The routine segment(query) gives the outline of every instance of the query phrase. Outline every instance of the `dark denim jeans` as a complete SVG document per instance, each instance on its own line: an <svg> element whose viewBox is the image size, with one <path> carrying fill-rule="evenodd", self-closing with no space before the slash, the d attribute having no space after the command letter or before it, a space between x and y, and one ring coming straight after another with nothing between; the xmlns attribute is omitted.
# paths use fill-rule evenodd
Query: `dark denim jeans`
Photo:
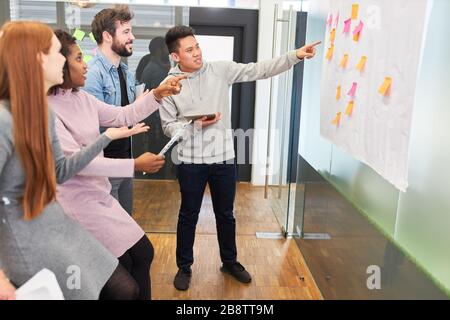
<svg viewBox="0 0 450 320"><path fill-rule="evenodd" d="M181 197L181 204L178 221L177 230L177 247L176 251L177 265L180 268L186 268L191 266L194 260L193 255L193 249L196 227L206 185L208 183L210 188L214 212L216 220L216 226L221 258L222 262L228 263L232 263L236 262L237 253L236 244L236 230L235 219L233 213L233 208L236 190L236 168L235 164L222 163L212 164L187 164L183 163L177 166L177 177L180 185Z"/></svg>

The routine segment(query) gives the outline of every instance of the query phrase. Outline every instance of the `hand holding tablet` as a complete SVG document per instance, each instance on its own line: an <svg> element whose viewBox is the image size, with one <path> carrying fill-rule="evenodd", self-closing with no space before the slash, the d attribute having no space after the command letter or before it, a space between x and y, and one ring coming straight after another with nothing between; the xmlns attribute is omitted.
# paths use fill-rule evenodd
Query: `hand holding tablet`
<svg viewBox="0 0 450 320"><path fill-rule="evenodd" d="M199 120L206 117L205 121L206 120L211 120L215 119L216 115L217 114L202 114L204 115L198 114L200 115L188 115L184 116L187 120L191 120L194 121Z"/></svg>
<svg viewBox="0 0 450 320"><path fill-rule="evenodd" d="M219 112L214 113L216 114L211 114L197 115L192 117L200 117L193 121L195 121L195 126L203 128L214 124L221 120L221 113Z"/></svg>

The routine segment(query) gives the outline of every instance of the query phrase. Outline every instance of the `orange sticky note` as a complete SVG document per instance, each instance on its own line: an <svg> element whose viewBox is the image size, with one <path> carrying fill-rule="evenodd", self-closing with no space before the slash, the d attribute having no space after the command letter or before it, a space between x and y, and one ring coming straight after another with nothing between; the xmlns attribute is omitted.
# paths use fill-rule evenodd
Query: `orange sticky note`
<svg viewBox="0 0 450 320"><path fill-rule="evenodd" d="M333 43L334 43L336 34L336 30L334 27L330 33L330 42Z"/></svg>
<svg viewBox="0 0 450 320"><path fill-rule="evenodd" d="M354 20L358 18L359 5L357 4L353 4L352 7L352 12L351 19Z"/></svg>
<svg viewBox="0 0 450 320"><path fill-rule="evenodd" d="M364 69L367 59L367 57L366 56L362 56L360 61L359 62L356 67L357 70L362 71Z"/></svg>
<svg viewBox="0 0 450 320"><path fill-rule="evenodd" d="M351 116L353 111L354 101L350 101L347 106L346 109L345 114L349 116Z"/></svg>
<svg viewBox="0 0 450 320"><path fill-rule="evenodd" d="M337 88L336 93L336 100L339 100L341 96L341 87L340 84Z"/></svg>
<svg viewBox="0 0 450 320"><path fill-rule="evenodd" d="M333 55L334 49L334 45L331 45L327 52L326 57L327 60L331 60L331 59Z"/></svg>
<svg viewBox="0 0 450 320"><path fill-rule="evenodd" d="M353 36L353 40L356 42L360 41L359 40L360 33L355 34Z"/></svg>
<svg viewBox="0 0 450 320"><path fill-rule="evenodd" d="M339 67L341 67L345 68L347 66L348 58L349 58L348 54L344 54L344 55L339 65Z"/></svg>
<svg viewBox="0 0 450 320"><path fill-rule="evenodd" d="M341 116L341 112L338 112L336 115L336 116L332 122L333 125L339 125L340 123Z"/></svg>
<svg viewBox="0 0 450 320"><path fill-rule="evenodd" d="M380 87L378 91L380 94L385 95L386 95L388 91L392 84L392 78L390 77L385 77L385 79L383 83Z"/></svg>

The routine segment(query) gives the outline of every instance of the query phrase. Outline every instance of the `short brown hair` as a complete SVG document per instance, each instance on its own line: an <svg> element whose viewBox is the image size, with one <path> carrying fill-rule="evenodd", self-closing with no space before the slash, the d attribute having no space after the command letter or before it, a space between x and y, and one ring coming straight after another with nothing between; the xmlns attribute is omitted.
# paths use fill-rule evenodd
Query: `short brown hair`
<svg viewBox="0 0 450 320"><path fill-rule="evenodd" d="M127 5L121 5L114 8L110 8L104 9L99 12L95 15L94 19L91 24L91 30L98 45L100 45L103 41L103 37L102 35L104 31L107 31L110 35L114 37L116 32L116 21L120 21L122 23L132 20L133 14Z"/></svg>

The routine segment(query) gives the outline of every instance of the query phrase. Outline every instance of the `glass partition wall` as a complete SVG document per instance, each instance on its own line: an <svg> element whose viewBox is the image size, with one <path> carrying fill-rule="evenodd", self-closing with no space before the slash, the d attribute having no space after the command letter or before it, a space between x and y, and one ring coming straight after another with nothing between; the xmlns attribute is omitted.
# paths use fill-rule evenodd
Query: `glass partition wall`
<svg viewBox="0 0 450 320"><path fill-rule="evenodd" d="M450 290L450 278L448 270L450 263L448 230L450 226L448 187L449 173L447 164L450 157L447 147L450 135L447 123L449 91L445 90L450 82L447 70L450 44L442 40L450 23L446 16L450 9L450 2L446 0L429 1L431 7L429 23L424 44L425 49L418 75L411 130L409 160L409 186L406 192L400 192L366 165L334 146L320 135L320 94L322 67L325 46L318 46L317 58L305 64L300 132L298 177L296 198L295 227L302 236L298 241L306 261L325 299L448 299ZM324 38L329 0L311 1L308 16L307 42ZM329 235L328 240L315 240L307 235ZM373 274L380 280L377 284L374 280Z"/></svg>
<svg viewBox="0 0 450 320"><path fill-rule="evenodd" d="M293 231L293 220L290 214L293 209L295 189L295 184L290 184L291 171L290 152L292 152L289 144L292 140L293 128L293 109L292 98L293 69L274 77L271 78L270 103L267 149L267 156L264 197L269 201L271 209L277 220L284 236L290 235ZM284 10L279 5L275 5L274 17L272 57L276 57L282 55L295 48L296 14L292 6L288 10Z"/></svg>

